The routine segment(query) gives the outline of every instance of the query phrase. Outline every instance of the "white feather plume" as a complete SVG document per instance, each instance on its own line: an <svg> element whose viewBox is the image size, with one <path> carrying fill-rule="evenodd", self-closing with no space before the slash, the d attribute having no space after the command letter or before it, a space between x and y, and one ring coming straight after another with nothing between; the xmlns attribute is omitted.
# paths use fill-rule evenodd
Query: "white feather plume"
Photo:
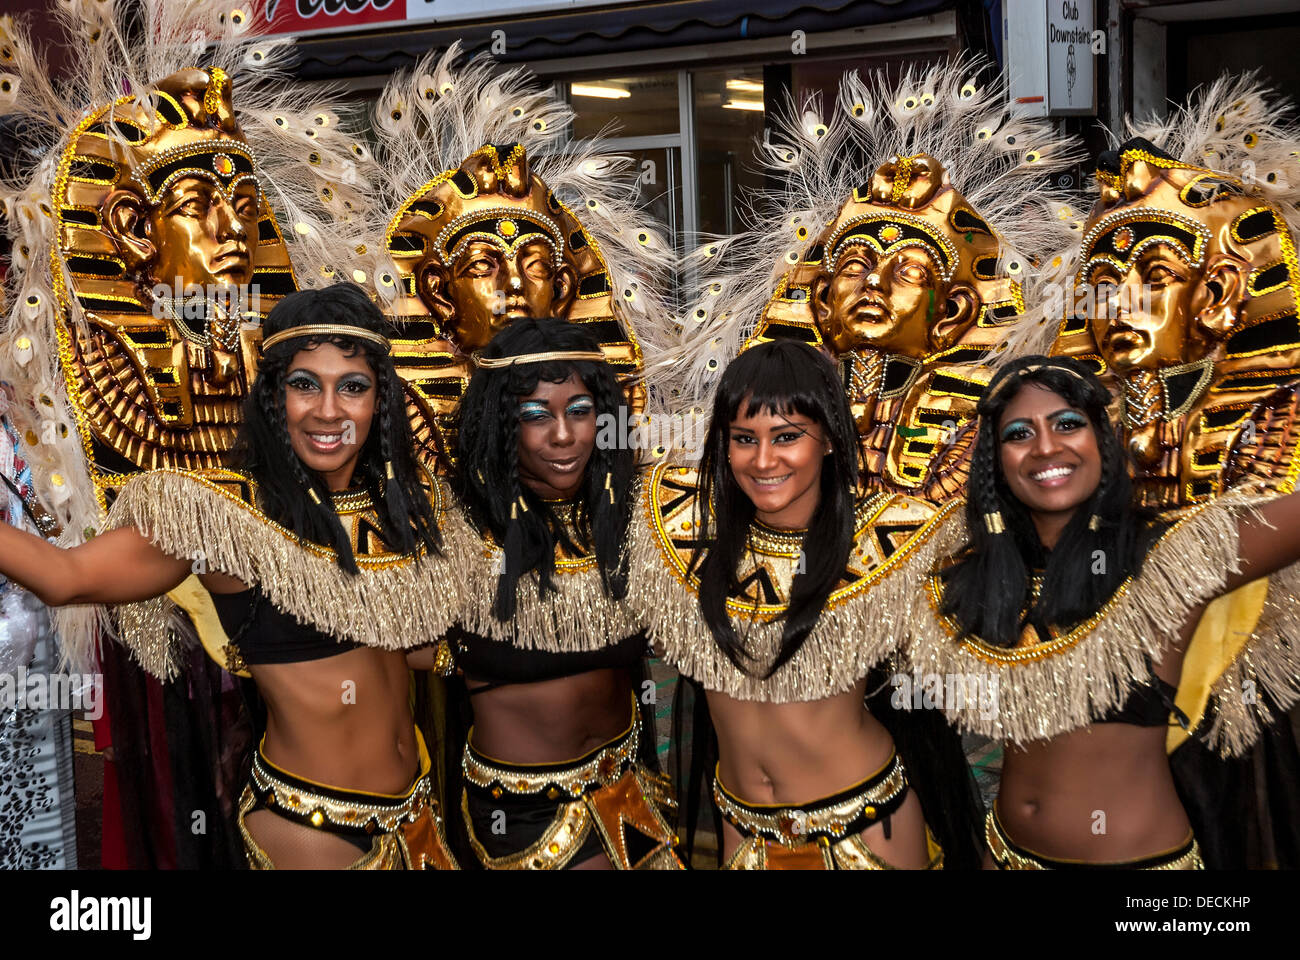
<svg viewBox="0 0 1300 960"><path fill-rule="evenodd" d="M669 369L662 360L668 345L675 341L667 283L676 260L673 244L643 206L632 158L609 152L601 137L580 141L568 139L574 111L549 88L541 86L524 68L502 68L485 54L464 62L458 41L440 56L430 53L412 68L394 77L383 90L374 112L375 154L384 175L371 191L368 250L381 248L385 229L401 205L437 176L457 168L484 144L521 143L528 154L530 168L577 217L596 242L607 264L615 303L641 342L652 398L658 395L657 378Z"/></svg>
<svg viewBox="0 0 1300 960"><path fill-rule="evenodd" d="M1293 233L1300 233L1300 123L1295 122L1293 101L1265 85L1256 71L1238 75L1226 75L1195 92L1187 104L1172 111L1167 119L1125 120L1128 137L1141 136L1184 163L1211 169L1240 179L1248 190L1278 206Z"/></svg>
<svg viewBox="0 0 1300 960"><path fill-rule="evenodd" d="M896 84L879 74L865 79L854 71L843 78L836 103L827 107L815 96L796 106L790 102L773 120L757 154L770 179L782 184L749 200L751 229L730 238L713 238L685 258L687 273L696 278L680 321L681 339L671 360L681 373L674 386L681 402L707 407L718 376L754 330L780 278L833 220L854 189L868 181L875 169L892 157L927 152L945 165L952 183L1000 237L1003 261L1018 260L1027 305L1040 295L1046 267L1072 242L1084 218L1076 195L1047 187L1046 175L1076 163L1083 154L1078 140L1057 133L1048 121L1012 117L1002 78L981 82L986 69L981 60L964 59L921 70L907 69ZM1023 319L1010 341L1020 349L1034 340L1023 332ZM819 136L808 137L811 116Z"/></svg>

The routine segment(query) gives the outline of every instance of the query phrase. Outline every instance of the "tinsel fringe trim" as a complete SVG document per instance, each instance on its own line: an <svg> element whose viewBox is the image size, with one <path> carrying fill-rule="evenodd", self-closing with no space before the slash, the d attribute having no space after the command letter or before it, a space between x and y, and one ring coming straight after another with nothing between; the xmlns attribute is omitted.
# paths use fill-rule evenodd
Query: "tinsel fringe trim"
<svg viewBox="0 0 1300 960"><path fill-rule="evenodd" d="M959 501L946 505L878 579L838 604L826 606L797 653L770 678L760 678L780 650L784 620L763 621L732 616L732 622L753 659L754 677L741 672L719 648L702 615L697 592L677 575L653 528L653 506L647 493L642 495L631 539L632 606L645 625L657 651L671 665L709 690L742 700L775 703L818 701L847 692L875 666L899 649L925 575L942 555L946 543L937 535L948 512L959 509Z"/></svg>
<svg viewBox="0 0 1300 960"><path fill-rule="evenodd" d="M1123 703L1134 688L1154 680L1145 658L1157 663L1195 608L1223 593L1227 575L1238 570L1238 523L1270 497L1237 491L1199 507L1164 534L1148 553L1139 577L1126 583L1092 620L1080 628L1084 635L1059 651L1017 661L1001 658L988 648L958 641L947 623L941 621L928 588L921 593L908 646L908 660L915 676L940 678L947 692L961 678L970 692L972 678L983 692L996 682L997 706L968 699L962 704L943 704L948 717L959 729L1018 744L1054 737L1086 726ZM1244 751L1257 738L1262 709L1229 694L1254 677L1285 706L1295 701L1298 652L1294 638L1300 612L1292 592L1285 603L1273 603L1233 667L1216 682L1212 696L1216 720L1202 735L1225 754ZM967 542L964 515L955 515L941 535L953 555ZM1270 601L1298 576L1291 567L1269 586Z"/></svg>
<svg viewBox="0 0 1300 960"><path fill-rule="evenodd" d="M395 557L366 566L354 577L339 568L331 551L304 548L290 531L276 525L234 496L178 471L158 471L135 476L123 487L108 516L106 530L131 525L169 555L195 560L201 557L210 570L223 572L261 590L276 607L303 623L339 638L383 649L408 649L436 642L449 629L460 603L462 589L455 550L416 559ZM177 610L167 597L116 606L117 634L145 670L162 679L170 679L180 672L179 636L170 622Z"/></svg>
<svg viewBox="0 0 1300 960"><path fill-rule="evenodd" d="M1252 747L1263 729L1277 719L1264 703L1261 694L1266 693L1284 714L1300 700L1300 564L1294 564L1270 576L1264 609L1251 637L1237 657L1214 683L1210 691L1211 723L1198 732L1212 749L1224 756L1240 756Z"/></svg>
<svg viewBox="0 0 1300 960"><path fill-rule="evenodd" d="M606 592L598 567L594 562L568 572L557 566L551 583L557 588L539 597L539 579L534 572L520 577L516 585L516 610L512 619L503 623L493 615L502 555L500 548L485 541L464 518L457 505L450 512L459 516L443 534L448 539L455 539L454 553L467 558L462 569L465 583L459 622L469 633L510 644L518 648L556 653L593 652L614 644L640 631L641 626L630 610L628 600L615 600ZM629 586L629 597L639 587L634 579Z"/></svg>

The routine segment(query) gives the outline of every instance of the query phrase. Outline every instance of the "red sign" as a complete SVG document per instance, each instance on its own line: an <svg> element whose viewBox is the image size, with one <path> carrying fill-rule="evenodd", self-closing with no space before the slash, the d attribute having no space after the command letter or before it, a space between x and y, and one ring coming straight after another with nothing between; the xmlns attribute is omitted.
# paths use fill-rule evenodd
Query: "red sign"
<svg viewBox="0 0 1300 960"><path fill-rule="evenodd" d="M366 26L405 21L407 16L406 0L255 0L257 32L265 34L300 33L334 29L351 29Z"/></svg>

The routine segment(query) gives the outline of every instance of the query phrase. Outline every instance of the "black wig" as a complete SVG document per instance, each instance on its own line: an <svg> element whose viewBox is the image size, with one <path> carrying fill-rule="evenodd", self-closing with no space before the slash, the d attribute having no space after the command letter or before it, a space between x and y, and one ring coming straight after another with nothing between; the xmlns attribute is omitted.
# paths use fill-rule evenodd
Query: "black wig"
<svg viewBox="0 0 1300 960"><path fill-rule="evenodd" d="M741 591L737 573L756 508L735 480L727 456L731 425L745 403L745 417L764 412L779 416L803 415L823 427L833 448L822 464L818 510L803 537L805 564L792 581L790 602L784 618L781 649L765 676L770 676L794 656L814 626L828 598L843 573L853 545L855 500L859 470L856 426L840 379L830 360L800 340L779 339L756 345L740 354L726 369L718 386L698 475L697 503L708 553L699 565L701 611L719 647L737 668L750 674L752 659L726 611L727 595Z"/></svg>
<svg viewBox="0 0 1300 960"><path fill-rule="evenodd" d="M527 572L537 571L540 595L553 588L556 543L568 552L581 553L593 548L605 589L613 598L622 599L627 590L627 569L623 546L633 503L634 454L628 444L597 442L586 467L582 488L573 507L573 521L582 544L573 544L553 506L520 481L518 454L520 400L534 392L540 382L561 383L575 374L592 395L598 424L618 419L626 398L610 366L605 361L564 359L516 364L496 369L476 369L459 406L454 487L475 526L490 533L502 549L505 559L492 612L502 622L514 616L517 580ZM500 331L481 354L488 359L556 351L600 351L599 343L584 327L556 318L522 318Z"/></svg>
<svg viewBox="0 0 1300 960"><path fill-rule="evenodd" d="M415 455L415 446L407 417L403 383L387 350L372 340L335 334L287 338L263 353L258 373L246 402L232 460L258 483L263 512L305 539L335 549L339 566L350 573L359 572L349 537L333 509L330 492L319 475L307 469L292 448L287 427L284 379L296 355L328 341L350 356L363 355L376 378L378 407L356 465L352 483L370 493L384 542L395 552L409 553L422 547L435 552L440 544L437 524L424 484L428 480ZM339 283L323 289L297 291L285 297L271 310L263 324L263 338L300 325L324 323L355 327L391 337L393 328L361 288L351 283ZM391 464L393 479L387 476Z"/></svg>
<svg viewBox="0 0 1300 960"><path fill-rule="evenodd" d="M1068 357L1024 356L1000 368L978 403L978 436L972 460L967 499L968 549L943 573L946 581L944 612L954 618L964 633L998 646L1014 647L1026 622L1045 636L1048 627L1070 627L1094 615L1127 577L1137 575L1158 526L1148 514L1134 507L1127 459L1106 412L1111 397L1101 382L1080 362ZM1095 433L1101 460L1101 478L1095 493L1076 510L1053 549L1045 550L1027 507L1012 495L1001 472L998 427L1002 413L1027 382L1043 386L1086 414ZM983 517L1000 512L1006 532L990 533ZM1043 580L1037 601L1031 605L1033 573L1041 569Z"/></svg>

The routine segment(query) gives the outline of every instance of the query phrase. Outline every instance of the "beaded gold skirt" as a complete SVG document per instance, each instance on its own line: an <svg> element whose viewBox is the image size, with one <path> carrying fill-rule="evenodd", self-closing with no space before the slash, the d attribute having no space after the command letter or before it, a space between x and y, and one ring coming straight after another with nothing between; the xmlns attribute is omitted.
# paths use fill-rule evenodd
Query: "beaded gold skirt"
<svg viewBox="0 0 1300 960"><path fill-rule="evenodd" d="M472 730L461 761L465 782L461 804L470 844L483 867L494 870L560 870L604 853L616 869L679 870L685 868L675 852L677 840L672 827L676 805L670 781L638 761L640 718L634 702L632 720L626 732L581 757L555 764L512 764L488 757L472 747Z"/></svg>
<svg viewBox="0 0 1300 960"><path fill-rule="evenodd" d="M895 752L882 768L867 779L839 793L803 804L751 804L727 790L715 773L713 791L715 804L724 817L744 838L723 867L730 870L838 869L843 870L896 869L871 849L862 835L862 830L887 820L902 804L910 788L901 758ZM926 826L927 869L942 868L943 851Z"/></svg>
<svg viewBox="0 0 1300 960"><path fill-rule="evenodd" d="M249 780L241 794L237 819L250 869L275 869L275 862L250 834L245 823L248 813L264 808L289 821L344 838L358 847L359 857L346 868L360 870L459 869L446 843L443 820L433 791L430 758L419 729L415 729L421 769L409 788L400 795L377 794L334 787L298 777L274 765L265 757L263 740L254 754Z"/></svg>

